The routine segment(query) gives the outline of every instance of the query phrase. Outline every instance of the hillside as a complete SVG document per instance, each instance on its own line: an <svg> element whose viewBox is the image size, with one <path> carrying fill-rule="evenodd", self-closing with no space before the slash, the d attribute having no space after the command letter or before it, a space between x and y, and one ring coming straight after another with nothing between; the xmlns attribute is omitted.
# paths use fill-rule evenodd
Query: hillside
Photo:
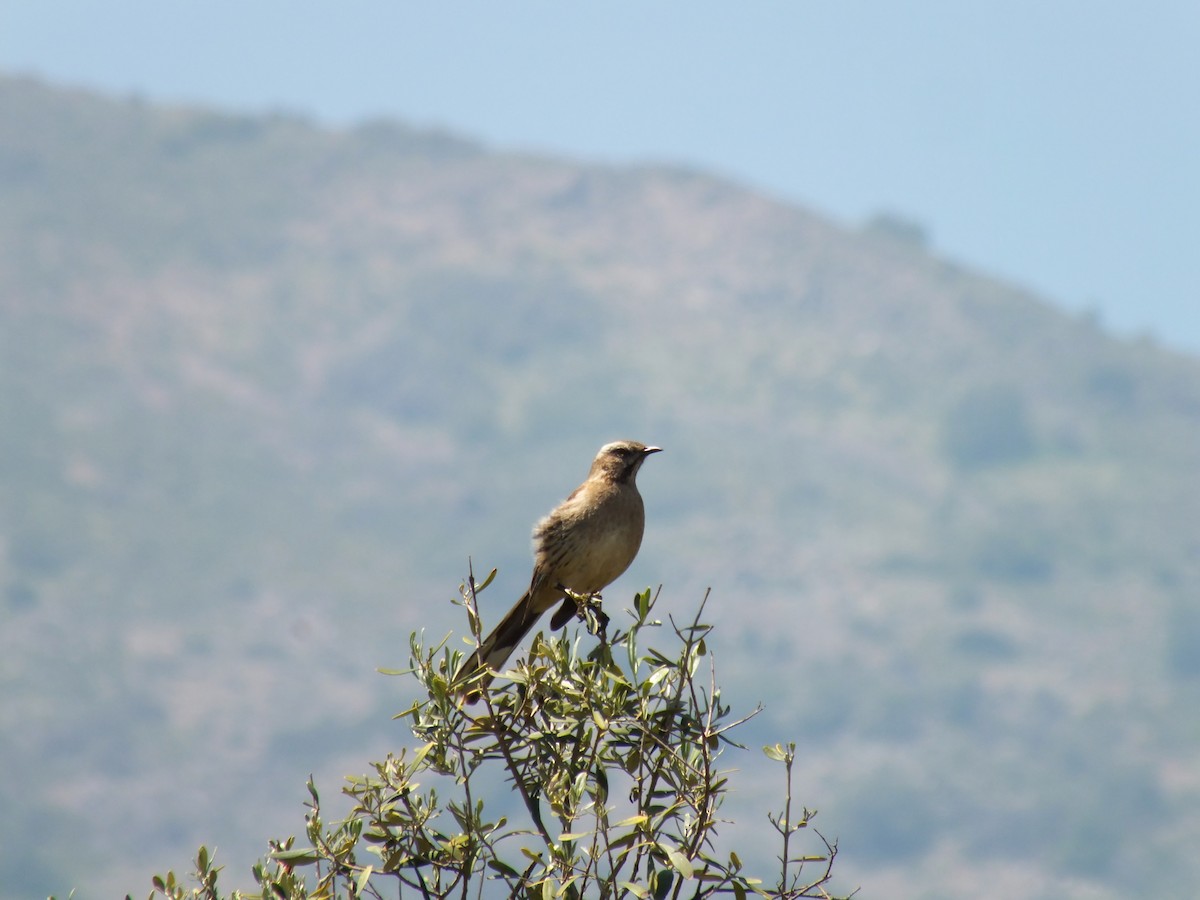
<svg viewBox="0 0 1200 900"><path fill-rule="evenodd" d="M106 98L9 77L0 81L0 708L1 896L147 894L151 871L184 867L198 843L215 844L238 885L267 837L296 832L309 771L332 797L340 779L410 739L390 718L406 699L373 669L403 665L410 631L464 631L451 598L468 565L501 571L487 598L496 617L528 579L530 525L580 479L599 444L625 435L665 446L640 477L650 522L639 561L607 594L615 609L642 586L664 584L664 609L690 611L709 585L726 700L746 709L763 700L755 741L801 740L800 796L842 846L838 883L870 897L1178 897L1200 878L1199 559L1195 523L1200 520L1200 363L1145 342L1116 341L1094 322L932 255L901 228L848 228L703 173L657 167L615 168L510 153L384 121L337 132L288 115L249 117ZM775 786L763 784L725 811L744 828ZM759 785L757 754L729 761Z"/></svg>

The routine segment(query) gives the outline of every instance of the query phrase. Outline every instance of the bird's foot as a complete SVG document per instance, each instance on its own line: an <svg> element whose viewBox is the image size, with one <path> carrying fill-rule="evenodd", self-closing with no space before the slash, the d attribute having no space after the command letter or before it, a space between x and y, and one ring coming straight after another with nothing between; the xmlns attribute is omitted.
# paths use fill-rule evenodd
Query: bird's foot
<svg viewBox="0 0 1200 900"><path fill-rule="evenodd" d="M585 594L579 594L564 588L567 595L576 604L576 617L584 623L589 633L598 636L602 641L606 641L607 627L610 619L604 612L601 606L601 593Z"/></svg>

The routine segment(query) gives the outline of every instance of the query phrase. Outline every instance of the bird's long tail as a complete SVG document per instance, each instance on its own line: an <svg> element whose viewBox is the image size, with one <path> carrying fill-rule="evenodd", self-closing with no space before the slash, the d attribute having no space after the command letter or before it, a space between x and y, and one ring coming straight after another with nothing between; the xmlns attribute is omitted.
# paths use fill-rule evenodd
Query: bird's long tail
<svg viewBox="0 0 1200 900"><path fill-rule="evenodd" d="M460 669L460 673L474 673L484 667L494 671L500 671L518 645L543 614L535 609L530 592L526 592L514 605L492 632L482 641L479 647ZM491 671L486 671L483 675L476 679L464 696L468 703L474 703L495 678Z"/></svg>

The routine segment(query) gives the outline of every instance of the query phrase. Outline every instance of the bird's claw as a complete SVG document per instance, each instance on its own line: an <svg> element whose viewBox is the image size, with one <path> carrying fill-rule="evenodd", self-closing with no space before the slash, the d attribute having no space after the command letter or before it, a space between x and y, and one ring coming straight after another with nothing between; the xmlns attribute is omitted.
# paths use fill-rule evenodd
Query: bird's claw
<svg viewBox="0 0 1200 900"><path fill-rule="evenodd" d="M576 603L576 615L579 620L584 623L589 633L598 636L602 642L606 640L607 629L610 619L601 607L601 593L585 594L578 594L564 588L567 594Z"/></svg>

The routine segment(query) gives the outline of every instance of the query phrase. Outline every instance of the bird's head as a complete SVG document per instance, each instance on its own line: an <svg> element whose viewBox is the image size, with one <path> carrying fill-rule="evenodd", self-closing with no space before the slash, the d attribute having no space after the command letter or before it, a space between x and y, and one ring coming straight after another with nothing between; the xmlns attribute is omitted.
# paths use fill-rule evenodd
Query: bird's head
<svg viewBox="0 0 1200 900"><path fill-rule="evenodd" d="M646 445L637 441L621 440L607 444L600 449L592 465L589 478L601 478L617 483L633 482L640 466L649 455L662 451L659 447Z"/></svg>

